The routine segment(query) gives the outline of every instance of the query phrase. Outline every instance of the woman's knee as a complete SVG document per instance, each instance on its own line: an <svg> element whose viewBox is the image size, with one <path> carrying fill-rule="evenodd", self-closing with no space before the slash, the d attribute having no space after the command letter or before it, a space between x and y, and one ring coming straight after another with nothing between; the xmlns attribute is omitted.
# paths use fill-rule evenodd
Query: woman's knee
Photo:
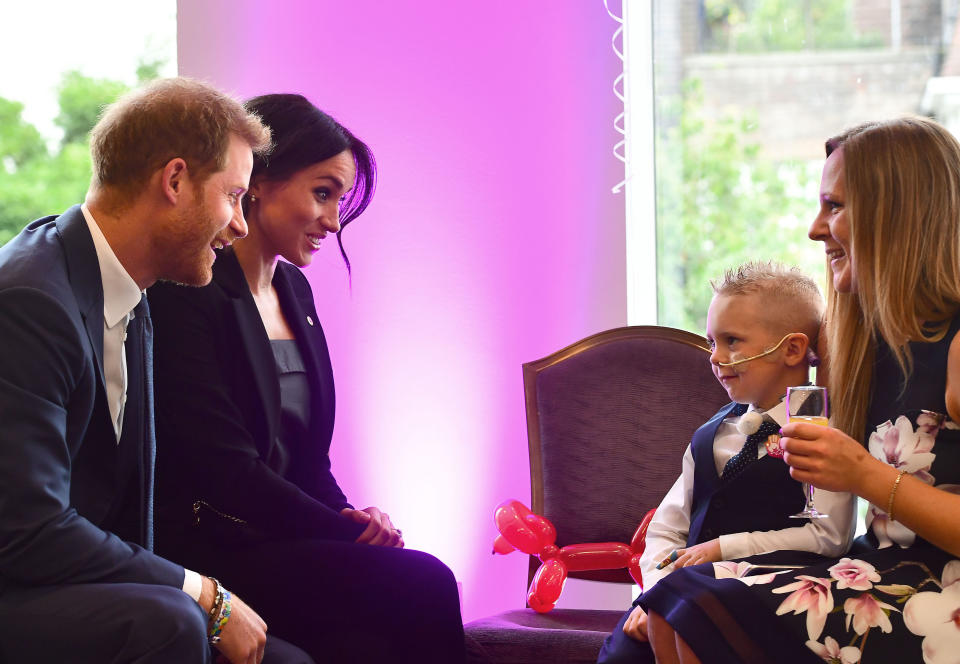
<svg viewBox="0 0 960 664"><path fill-rule="evenodd" d="M406 563L415 573L423 578L432 580L436 583L451 586L456 586L456 581L454 575L447 565L431 554L417 550L405 550Z"/></svg>
<svg viewBox="0 0 960 664"><path fill-rule="evenodd" d="M456 579L452 571L441 561L432 555L421 551L413 550L403 550L398 564L401 569L397 571L404 576L408 592L415 597L426 600L426 595L442 601L452 602L459 605L459 593Z"/></svg>

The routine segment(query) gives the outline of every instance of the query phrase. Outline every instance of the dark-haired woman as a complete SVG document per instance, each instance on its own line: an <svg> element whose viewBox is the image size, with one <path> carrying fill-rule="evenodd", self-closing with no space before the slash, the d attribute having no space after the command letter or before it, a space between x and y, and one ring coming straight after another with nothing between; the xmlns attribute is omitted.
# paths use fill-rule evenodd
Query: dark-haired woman
<svg viewBox="0 0 960 664"><path fill-rule="evenodd" d="M366 145L300 95L260 96L246 103L272 130L275 147L267 158L256 158L244 207L250 234L219 253L210 285L199 289L162 284L149 291L155 334L158 458L158 547L194 569L217 571L223 583L243 596L267 622L271 632L306 649L317 662L455 662L463 660L463 637L456 584L448 568L428 554L404 549L402 535L386 514L373 506L359 511L349 503L332 475L328 453L334 423L334 387L329 355L308 282L298 268L308 266L327 235L336 233L363 212L374 194L375 162Z"/></svg>

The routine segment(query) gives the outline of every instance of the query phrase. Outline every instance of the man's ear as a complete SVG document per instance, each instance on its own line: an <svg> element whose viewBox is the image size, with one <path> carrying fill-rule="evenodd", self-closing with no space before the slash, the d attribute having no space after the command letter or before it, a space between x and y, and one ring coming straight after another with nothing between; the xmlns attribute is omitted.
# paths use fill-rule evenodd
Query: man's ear
<svg viewBox="0 0 960 664"><path fill-rule="evenodd" d="M166 163L161 172L161 188L163 196L172 204L175 206L184 194L189 182L189 174L187 165L184 159L178 157L170 160Z"/></svg>
<svg viewBox="0 0 960 664"><path fill-rule="evenodd" d="M805 333L793 333L784 343L785 351L784 360L787 366L793 367L798 365L802 362L805 362L807 358L807 350L809 346L809 339Z"/></svg>

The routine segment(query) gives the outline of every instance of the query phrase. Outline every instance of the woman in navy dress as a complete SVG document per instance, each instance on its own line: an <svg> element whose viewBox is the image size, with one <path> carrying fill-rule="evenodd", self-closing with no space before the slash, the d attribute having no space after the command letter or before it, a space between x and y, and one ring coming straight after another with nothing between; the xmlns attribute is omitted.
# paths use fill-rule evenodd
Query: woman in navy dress
<svg viewBox="0 0 960 664"><path fill-rule="evenodd" d="M932 664L958 661L960 650L960 403L960 163L960 145L942 126L921 117L862 125L828 141L818 214L809 231L810 238L824 243L833 285L828 290L827 334L832 427L795 423L784 426L781 443L793 477L827 490L852 492L868 501L867 531L846 557L810 567L754 574L744 563L717 563L684 568L669 575L643 596L641 604L649 614L648 634L658 662L926 662Z"/></svg>
<svg viewBox="0 0 960 664"><path fill-rule="evenodd" d="M214 570L263 617L272 633L300 646L318 662L459 662L465 657L457 585L450 570L430 554L405 549L401 531L378 507L353 508L333 475L328 453L334 426L335 394L330 358L311 289L301 270L321 247L367 207L374 192L375 166L368 146L300 95L278 94L255 98L246 104L272 131L274 147L270 155L256 158L244 204L249 236L218 252L211 284L199 289L160 283L149 292L155 332L158 458L158 548L198 570Z"/></svg>

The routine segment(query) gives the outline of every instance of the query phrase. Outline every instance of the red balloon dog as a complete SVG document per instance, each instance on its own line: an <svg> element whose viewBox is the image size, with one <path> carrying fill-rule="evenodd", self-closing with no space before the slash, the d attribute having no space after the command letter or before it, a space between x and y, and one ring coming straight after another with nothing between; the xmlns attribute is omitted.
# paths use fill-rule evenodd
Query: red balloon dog
<svg viewBox="0 0 960 664"><path fill-rule="evenodd" d="M494 514L494 520L500 534L494 540L492 553L504 555L516 550L531 555L536 555L543 563L534 576L526 598L529 606L538 612L545 613L553 609L563 589L568 573L574 571L627 568L632 578L642 589L643 585L639 561L645 546L645 536L647 528L655 510L650 510L644 517L634 534L629 545L621 542L606 542L568 545L561 548L556 545L556 529L549 520L533 513L524 505L516 500L506 500L497 507Z"/></svg>

